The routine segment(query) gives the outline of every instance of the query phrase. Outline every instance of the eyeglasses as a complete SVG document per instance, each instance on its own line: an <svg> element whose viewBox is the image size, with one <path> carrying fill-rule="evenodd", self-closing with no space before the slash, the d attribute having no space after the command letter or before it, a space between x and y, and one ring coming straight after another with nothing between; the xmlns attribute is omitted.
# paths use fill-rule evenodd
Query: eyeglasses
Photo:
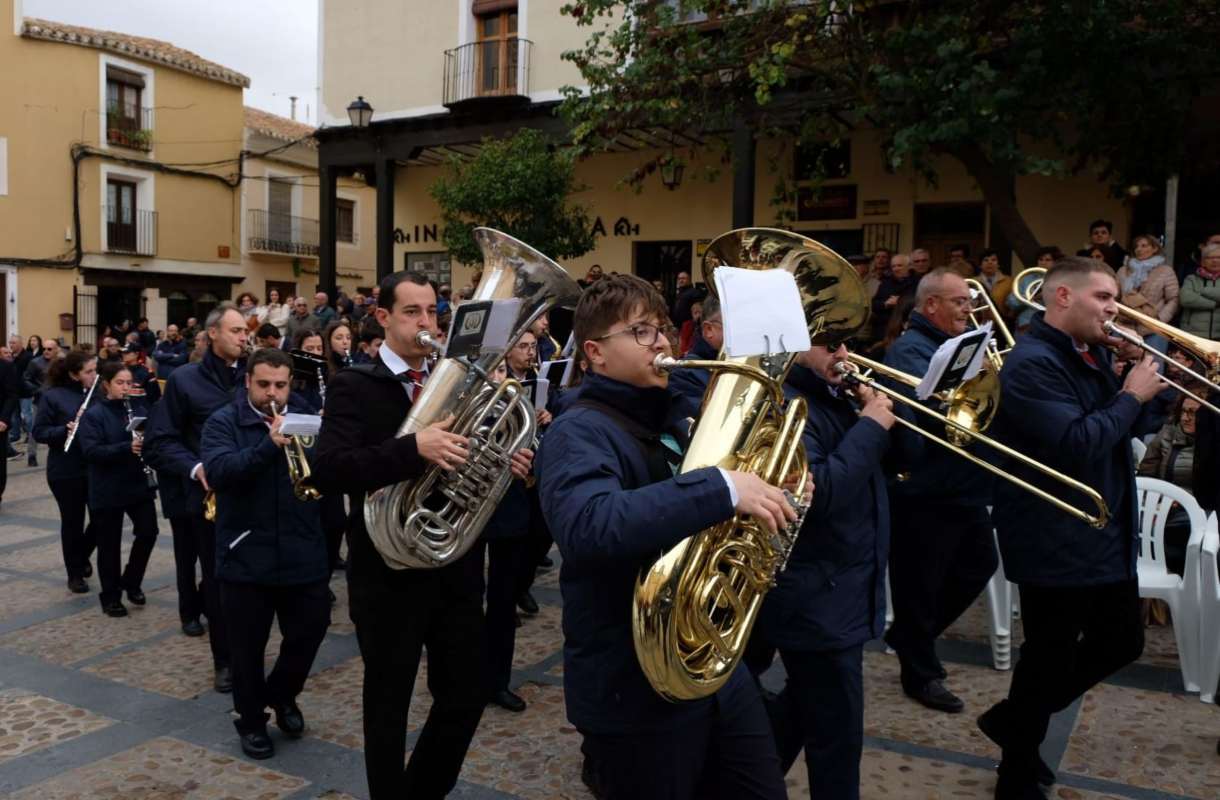
<svg viewBox="0 0 1220 800"><path fill-rule="evenodd" d="M633 336L637 345L644 347L650 347L656 344L657 340L662 336L668 337L674 330L673 325L666 325L660 326L649 323L638 323L621 330L609 333L598 337L594 337L593 341L599 341L614 336L630 332Z"/></svg>
<svg viewBox="0 0 1220 800"><path fill-rule="evenodd" d="M526 343L522 342L515 345L514 349L524 352L537 352L537 347L536 343Z"/></svg>

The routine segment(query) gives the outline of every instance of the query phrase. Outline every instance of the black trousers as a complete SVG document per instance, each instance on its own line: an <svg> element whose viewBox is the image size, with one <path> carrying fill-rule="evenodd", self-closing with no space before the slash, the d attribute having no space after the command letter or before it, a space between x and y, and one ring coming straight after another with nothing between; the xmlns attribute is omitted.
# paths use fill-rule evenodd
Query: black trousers
<svg viewBox="0 0 1220 800"><path fill-rule="evenodd" d="M1019 585L1024 641L1013 674L1008 700L1011 747L1004 747L1002 770L1024 770L1046 734L1051 715L1066 708L1097 683L1140 656L1145 645L1137 580L1096 586L1056 588Z"/></svg>
<svg viewBox="0 0 1220 800"><path fill-rule="evenodd" d="M749 679L715 695L715 712L698 724L660 733L612 735L584 733L583 752L604 800L688 800L712 798L731 800L787 798L787 794L768 717L755 682Z"/></svg>
<svg viewBox="0 0 1220 800"><path fill-rule="evenodd" d="M780 653L788 676L787 686L768 706L783 771L785 775L803 747L811 795L819 800L858 800L864 723L863 682L862 678L863 644L835 651L798 651L781 649Z"/></svg>
<svg viewBox="0 0 1220 800"><path fill-rule="evenodd" d="M230 666L229 644L220 597L219 586L216 579L216 544L214 523L207 521L201 513L188 518L197 544L202 575L202 587L205 611L209 622L209 641L215 668Z"/></svg>
<svg viewBox="0 0 1220 800"><path fill-rule="evenodd" d="M929 681L938 679L942 668L935 649L935 639L974 602L996 571L998 560L990 517L985 507L940 505L928 503L915 504L891 498L891 519L890 582L893 598L894 621L884 640L896 651L900 661L904 689L915 691Z"/></svg>
<svg viewBox="0 0 1220 800"><path fill-rule="evenodd" d="M462 763L485 707L485 623L477 583L465 590L425 580L404 590L377 592L378 600L355 604L352 615L365 668L363 694L365 762L371 800L443 798L455 786ZM427 683L434 702L404 771L408 713L421 654L425 646L428 654ZM356 580L349 569L349 582Z"/></svg>
<svg viewBox="0 0 1220 800"><path fill-rule="evenodd" d="M487 573L485 622L487 645L487 685L488 695L508 688L510 683L516 631L516 601L524 589L522 565L528 561L530 552L528 539L524 537L513 537L481 542L479 546L487 552ZM483 563L483 555L478 558Z"/></svg>
<svg viewBox="0 0 1220 800"><path fill-rule="evenodd" d="M97 545L94 525L92 521L86 526L86 518L88 490L87 477L48 480L48 484L57 504L61 520L61 544L65 569L69 579L84 578L86 567Z"/></svg>
<svg viewBox="0 0 1220 800"><path fill-rule="evenodd" d="M97 539L98 574L101 585L100 600L103 606L119 601L124 590L130 591L140 589L158 533L156 509L152 498L139 503L123 507L90 510ZM125 513L132 521L134 539L126 567L120 574L122 521Z"/></svg>
<svg viewBox="0 0 1220 800"><path fill-rule="evenodd" d="M189 517L173 517L169 519L172 532L179 614L182 623L198 619L204 612L204 598L201 585L197 581L195 566L200 554L198 541Z"/></svg>
<svg viewBox="0 0 1220 800"><path fill-rule="evenodd" d="M268 717L266 707L292 703L302 690L330 622L330 606L327 581L291 586L273 586L221 581L219 586L229 643L233 681L234 708L240 716L234 723L240 733L264 730ZM270 674L264 676L264 659L273 617L277 618L283 639L278 656Z"/></svg>
<svg viewBox="0 0 1220 800"><path fill-rule="evenodd" d="M7 484L7 456L10 445L9 432L7 428L6 430L0 433L0 451L6 454L2 460L4 463L0 464L0 500L2 500Z"/></svg>
<svg viewBox="0 0 1220 800"><path fill-rule="evenodd" d="M329 493L320 498L319 505L323 527L327 542L329 562L329 568L333 571L340 558L340 550L347 523L347 516L344 507L343 494Z"/></svg>
<svg viewBox="0 0 1220 800"><path fill-rule="evenodd" d="M530 527L524 541L525 552L519 562L520 586L518 594L522 595L530 590L535 582L538 566L554 545L553 538L543 516L539 495L536 486L527 489L530 505Z"/></svg>

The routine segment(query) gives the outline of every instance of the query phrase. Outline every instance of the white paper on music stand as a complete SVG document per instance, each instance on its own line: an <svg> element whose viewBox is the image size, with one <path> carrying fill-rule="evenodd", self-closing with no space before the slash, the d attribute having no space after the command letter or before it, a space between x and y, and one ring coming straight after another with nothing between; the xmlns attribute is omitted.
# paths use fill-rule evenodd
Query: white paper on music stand
<svg viewBox="0 0 1220 800"><path fill-rule="evenodd" d="M135 432L141 430L147 418L146 416L133 416L130 420L126 428L126 432Z"/></svg>
<svg viewBox="0 0 1220 800"><path fill-rule="evenodd" d="M545 410L547 404L550 381L546 378L540 377L535 380L536 386L534 394L534 407L536 412Z"/></svg>
<svg viewBox="0 0 1220 800"><path fill-rule="evenodd" d="M916 389L916 396L921 400L927 400L936 390L946 372L960 372L961 376L954 381L954 386L974 377L979 373L991 339L992 323L988 321L978 328L970 330L941 344L931 358L928 369Z"/></svg>
<svg viewBox="0 0 1220 800"><path fill-rule="evenodd" d="M297 413L289 413L284 416L284 421L280 431L281 435L288 436L315 436L320 432L321 422L321 416Z"/></svg>
<svg viewBox="0 0 1220 800"><path fill-rule="evenodd" d="M574 333L570 333L561 351L558 355L563 358L571 358L575 351L575 338Z"/></svg>
<svg viewBox="0 0 1220 800"><path fill-rule="evenodd" d="M507 350L510 337L517 322L522 300L518 298L507 298L494 301L481 346L482 351L502 352Z"/></svg>
<svg viewBox="0 0 1220 800"><path fill-rule="evenodd" d="M715 270L714 277L721 303L725 352L732 357L802 352L812 347L799 290L791 273L781 269L751 270L722 266Z"/></svg>

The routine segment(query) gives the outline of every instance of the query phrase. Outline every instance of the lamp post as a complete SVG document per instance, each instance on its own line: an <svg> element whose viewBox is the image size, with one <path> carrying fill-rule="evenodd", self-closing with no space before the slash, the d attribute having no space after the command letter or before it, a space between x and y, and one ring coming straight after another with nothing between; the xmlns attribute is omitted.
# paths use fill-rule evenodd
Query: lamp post
<svg viewBox="0 0 1220 800"><path fill-rule="evenodd" d="M671 152L662 158L659 166L663 185L670 190L676 190L680 185L682 180L684 169L684 163Z"/></svg>
<svg viewBox="0 0 1220 800"><path fill-rule="evenodd" d="M366 128L370 125L373 112L373 108L362 96L357 96L359 97L347 107L347 112L352 126L361 129Z"/></svg>

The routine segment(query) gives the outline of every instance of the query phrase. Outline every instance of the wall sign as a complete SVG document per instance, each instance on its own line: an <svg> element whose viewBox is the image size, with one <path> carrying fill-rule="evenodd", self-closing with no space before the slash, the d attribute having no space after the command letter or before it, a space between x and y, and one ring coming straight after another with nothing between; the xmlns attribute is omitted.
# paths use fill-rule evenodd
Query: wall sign
<svg viewBox="0 0 1220 800"><path fill-rule="evenodd" d="M427 242L432 241L438 241L438 227L436 223L431 224L414 225L411 233L405 231L401 228L395 228L393 234L394 242L398 244Z"/></svg>
<svg viewBox="0 0 1220 800"><path fill-rule="evenodd" d="M819 193L815 195L813 188L803 188L798 191L797 206L797 220L805 221L854 219L857 215L857 185L822 186Z"/></svg>
<svg viewBox="0 0 1220 800"><path fill-rule="evenodd" d="M639 223L632 224L627 216L622 216L616 220L612 229L614 236L638 236L640 232ZM604 223L600 216L595 219L592 229L593 235L607 236L608 234Z"/></svg>
<svg viewBox="0 0 1220 800"><path fill-rule="evenodd" d="M889 215L890 211L890 202L888 199L864 200L862 211L863 216L882 216Z"/></svg>

